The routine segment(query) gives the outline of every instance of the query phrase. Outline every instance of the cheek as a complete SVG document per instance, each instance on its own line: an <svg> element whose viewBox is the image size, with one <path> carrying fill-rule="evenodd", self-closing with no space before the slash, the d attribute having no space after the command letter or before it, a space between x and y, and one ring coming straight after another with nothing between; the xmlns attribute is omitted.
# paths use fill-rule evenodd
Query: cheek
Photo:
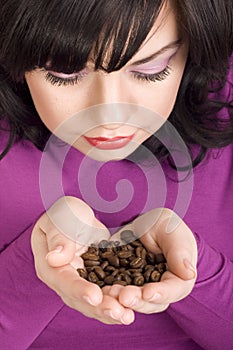
<svg viewBox="0 0 233 350"><path fill-rule="evenodd" d="M150 95L147 99L148 102L147 107L151 109L157 113L161 116L166 120L170 115L174 107L177 97L181 82L183 74L185 64L182 64L178 69L174 70L173 74L166 80L158 84L160 85L154 89Z"/></svg>
<svg viewBox="0 0 233 350"><path fill-rule="evenodd" d="M74 114L75 108L72 108L71 101L67 100L67 103L64 103L64 96L60 96L61 92L57 89L53 89L42 81L36 77L29 73L25 78L35 107L42 121L46 126L49 130L53 132L60 124L70 116Z"/></svg>

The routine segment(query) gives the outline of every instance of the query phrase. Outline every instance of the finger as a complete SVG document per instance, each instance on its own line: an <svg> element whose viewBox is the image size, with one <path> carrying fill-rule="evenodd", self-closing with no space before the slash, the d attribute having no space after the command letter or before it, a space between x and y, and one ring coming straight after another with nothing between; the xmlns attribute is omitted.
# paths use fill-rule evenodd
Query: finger
<svg viewBox="0 0 233 350"><path fill-rule="evenodd" d="M197 249L196 241L191 231L181 218L172 211L164 208L164 215L161 216L159 221L153 229L148 233L158 244L161 249L167 260L169 270L181 278L185 280L192 279L196 277Z"/></svg>
<svg viewBox="0 0 233 350"><path fill-rule="evenodd" d="M78 198L73 197L65 196L56 201L53 205L47 212L48 218L55 228L56 227L59 232L62 233L73 241L78 242L78 244L87 246L93 243L97 240L107 239L110 235L106 227L102 224L95 218L93 210L84 202Z"/></svg>
<svg viewBox="0 0 233 350"><path fill-rule="evenodd" d="M104 295L102 304L101 305L101 310L99 311L99 315L102 319L107 318L107 319L116 321L121 324L129 324L133 322L134 320L134 312L131 310L124 307L115 299L107 295Z"/></svg>
<svg viewBox="0 0 233 350"><path fill-rule="evenodd" d="M145 301L142 297L142 288L134 286L127 286L125 287L117 285L114 285L109 291L109 295L113 297L117 297L119 301L124 307L129 308L137 312L147 314L164 311L170 305L166 304L156 304Z"/></svg>
<svg viewBox="0 0 233 350"><path fill-rule="evenodd" d="M41 233L45 235L47 240L48 254L47 252L46 258L49 265L54 266L61 266L70 263L73 259L75 255L76 249L76 243L67 237L60 233L57 229L53 227L49 228L47 226L47 231L45 232L41 230Z"/></svg>
<svg viewBox="0 0 233 350"><path fill-rule="evenodd" d="M35 259L39 261L38 257L40 256L43 261L46 260L49 265L54 266L61 266L71 262L75 253L75 243L70 240L66 237L58 232L49 221L45 213L36 224L32 232L31 241L32 247L35 254ZM43 231L41 228L42 225Z"/></svg>
<svg viewBox="0 0 233 350"><path fill-rule="evenodd" d="M157 304L168 304L179 301L188 295L191 291L194 285L194 280L185 281L168 271L167 270L162 277L161 281L156 283L149 283L145 285L142 289L142 298L146 301Z"/></svg>
<svg viewBox="0 0 233 350"><path fill-rule="evenodd" d="M118 298L119 302L126 307L131 308L133 308L136 304L140 303L139 302L142 298L142 291L140 287L134 286L120 286L116 284L117 285L113 285L109 292L109 295L113 297Z"/></svg>
<svg viewBox="0 0 233 350"><path fill-rule="evenodd" d="M80 277L75 269L71 265L67 265L62 267L56 268L58 272L52 271L50 280L56 287L56 291L61 297L65 297L73 301L73 303L82 303L83 305L88 304L94 306L101 304L103 299L103 295L101 289L95 284L91 283ZM47 273L47 281L49 277Z"/></svg>
<svg viewBox="0 0 233 350"><path fill-rule="evenodd" d="M79 276L78 272L70 264L60 267L51 267L45 257L48 251L47 243L45 234L39 230L35 227L33 230L31 239L32 243L32 249L34 253L35 264L38 277L48 285L59 294L70 295L74 299L79 298L80 292L84 296L90 297L90 305L98 305L102 300L102 293L100 289L97 285L90 283ZM86 299L84 297L83 301Z"/></svg>

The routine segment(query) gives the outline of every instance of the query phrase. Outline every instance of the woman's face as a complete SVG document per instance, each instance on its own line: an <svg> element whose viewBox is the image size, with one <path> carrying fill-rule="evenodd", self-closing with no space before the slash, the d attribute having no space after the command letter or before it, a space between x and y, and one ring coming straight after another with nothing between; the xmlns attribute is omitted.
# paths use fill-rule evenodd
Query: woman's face
<svg viewBox="0 0 233 350"><path fill-rule="evenodd" d="M26 73L25 77L35 106L40 117L49 130L65 140L67 131L75 134L72 144L83 153L98 159L123 159L131 153L150 136L169 117L175 102L187 59L188 47L187 43L181 40L174 12L169 2L163 8L152 29L142 46L132 59L121 70L107 74L102 71L94 71L92 61L88 62L86 68L81 71L69 75L43 69L39 69ZM145 111L140 117L135 111L136 106ZM138 115L136 119L130 119L131 107L132 105L132 114ZM94 156L93 149L98 151L98 155ZM153 130L148 126L155 125ZM64 137L61 131L64 127ZM146 111L150 111L147 118ZM153 111L154 121L151 116Z"/></svg>

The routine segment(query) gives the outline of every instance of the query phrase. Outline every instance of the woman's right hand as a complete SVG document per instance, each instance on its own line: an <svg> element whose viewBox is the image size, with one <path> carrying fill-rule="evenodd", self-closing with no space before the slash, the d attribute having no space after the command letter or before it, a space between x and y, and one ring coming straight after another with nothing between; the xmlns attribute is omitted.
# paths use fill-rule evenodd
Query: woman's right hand
<svg viewBox="0 0 233 350"><path fill-rule="evenodd" d="M43 214L36 223L33 230L31 238L31 242L35 263L35 267L38 278L57 293L62 299L65 304L88 317L96 319L106 324L131 324L134 320L134 313L131 309L124 307L114 298L108 295L104 295L101 289L96 285L80 277L77 271L77 267L83 268L83 261L80 256L87 248L88 240L91 240L90 231L90 227L94 228L100 234L95 235L95 240L88 243L98 242L104 239L109 239L109 233L106 227L96 219L92 210L88 205L79 199L74 197L62 197L50 208L48 212ZM67 204L77 218L77 222L83 224L80 228L80 238L77 232L76 237L82 244L77 243L61 232L67 232L67 234L74 229L67 218ZM62 230L59 230L52 219L54 213L56 213L56 217L61 219ZM87 235L85 235L85 227L87 231ZM85 239L85 244L81 241Z"/></svg>

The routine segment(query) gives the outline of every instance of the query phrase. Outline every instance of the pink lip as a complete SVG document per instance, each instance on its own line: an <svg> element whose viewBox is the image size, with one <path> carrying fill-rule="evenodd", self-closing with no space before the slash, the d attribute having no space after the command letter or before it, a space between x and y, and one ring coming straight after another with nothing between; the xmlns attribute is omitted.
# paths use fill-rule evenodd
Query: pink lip
<svg viewBox="0 0 233 350"><path fill-rule="evenodd" d="M127 136L121 136L112 138L100 137L91 138L84 136L85 139L93 146L99 149L105 150L109 150L121 148L125 146L131 141L134 136L134 133L133 135Z"/></svg>

